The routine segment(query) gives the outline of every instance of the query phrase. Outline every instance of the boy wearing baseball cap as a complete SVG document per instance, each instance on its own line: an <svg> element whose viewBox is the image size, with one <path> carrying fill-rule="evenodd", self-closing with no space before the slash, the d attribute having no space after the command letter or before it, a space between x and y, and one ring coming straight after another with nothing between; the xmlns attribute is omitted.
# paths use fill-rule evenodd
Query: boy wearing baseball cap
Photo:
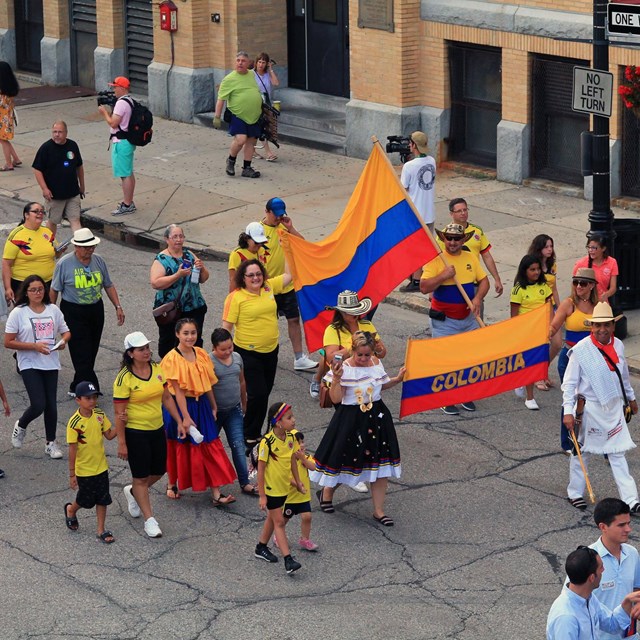
<svg viewBox="0 0 640 640"><path fill-rule="evenodd" d="M92 382L82 381L76 387L76 402L79 408L71 417L67 425L67 442L69 446L69 468L70 488L78 491L75 501L64 505L65 522L68 529L76 532L79 527L77 513L80 508L90 509L96 506L97 526L97 539L106 544L113 543L115 539L112 533L105 529L106 511L108 506L112 501L109 490L108 465L104 450L103 437L110 440L116 437L116 430L111 428L111 423L102 410L96 407L98 395L102 395Z"/></svg>

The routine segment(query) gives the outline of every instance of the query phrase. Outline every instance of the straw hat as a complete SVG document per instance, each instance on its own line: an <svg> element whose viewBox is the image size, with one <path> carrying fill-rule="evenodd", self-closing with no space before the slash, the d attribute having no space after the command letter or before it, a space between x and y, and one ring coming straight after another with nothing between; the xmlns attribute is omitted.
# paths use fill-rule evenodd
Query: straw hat
<svg viewBox="0 0 640 640"><path fill-rule="evenodd" d="M572 277L572 281L580 280L589 281L587 282L597 283L596 275L594 269L585 267L578 269Z"/></svg>
<svg viewBox="0 0 640 640"><path fill-rule="evenodd" d="M441 241L445 242L445 235L454 236L460 236L463 242L467 242L475 233L472 231L466 232L463 226L459 224L455 223L451 223L446 225L444 229L440 230L436 229L436 232Z"/></svg>
<svg viewBox="0 0 640 640"><path fill-rule="evenodd" d="M326 306L325 310L336 310L345 313L349 315L358 316L368 313L372 306L372 302L370 298L364 298L360 301L356 292L345 290L338 295L336 306Z"/></svg>
<svg viewBox="0 0 640 640"><path fill-rule="evenodd" d="M584 321L587 325L594 323L616 322L623 317L623 313L614 317L611 306L605 302L598 302L595 306L592 316Z"/></svg>

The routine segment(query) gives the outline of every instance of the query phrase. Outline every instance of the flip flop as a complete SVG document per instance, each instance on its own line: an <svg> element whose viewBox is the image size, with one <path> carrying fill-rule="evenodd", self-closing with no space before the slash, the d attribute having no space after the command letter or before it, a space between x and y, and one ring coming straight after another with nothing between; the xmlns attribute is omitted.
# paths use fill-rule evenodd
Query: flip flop
<svg viewBox="0 0 640 640"><path fill-rule="evenodd" d="M268 162L273 162L277 161L278 157L274 154L271 154L267 156L266 159Z"/></svg>
<svg viewBox="0 0 640 640"><path fill-rule="evenodd" d="M221 493L218 498L212 498L212 503L214 507L226 506L236 501L236 498L231 495L225 495Z"/></svg>
<svg viewBox="0 0 640 640"><path fill-rule="evenodd" d="M537 389L541 391L548 391L549 389L545 381L542 380L535 383L536 390Z"/></svg>
<svg viewBox="0 0 640 640"><path fill-rule="evenodd" d="M114 536L113 536L112 532L106 530L102 533L96 535L97 540L105 544L110 544L114 542L115 540Z"/></svg>
<svg viewBox="0 0 640 640"><path fill-rule="evenodd" d="M13 162L13 167L19 167L23 165L22 161L16 161L18 162Z"/></svg>
<svg viewBox="0 0 640 640"><path fill-rule="evenodd" d="M168 498L173 499L173 500L178 499L181 497L179 493L179 491L177 485L169 485L166 490L166 494Z"/></svg>
<svg viewBox="0 0 640 640"><path fill-rule="evenodd" d="M13 171L14 169L14 167L12 166L10 167L4 166L0 168L0 172L4 172Z"/></svg>
<svg viewBox="0 0 640 640"><path fill-rule="evenodd" d="M77 531L79 527L79 523L77 517L68 517L67 507L72 506L72 503L66 503L64 506L65 521L67 528L73 531Z"/></svg>
<svg viewBox="0 0 640 640"><path fill-rule="evenodd" d="M385 515L384 515L380 517L379 518L374 515L373 516L374 520L375 520L380 524L384 526L389 527L394 526L394 523L393 519Z"/></svg>
<svg viewBox="0 0 640 640"><path fill-rule="evenodd" d="M241 488L242 493L248 494L249 495L258 496L259 494L258 488L249 483L248 483ZM251 487L251 489L247 489L247 487Z"/></svg>

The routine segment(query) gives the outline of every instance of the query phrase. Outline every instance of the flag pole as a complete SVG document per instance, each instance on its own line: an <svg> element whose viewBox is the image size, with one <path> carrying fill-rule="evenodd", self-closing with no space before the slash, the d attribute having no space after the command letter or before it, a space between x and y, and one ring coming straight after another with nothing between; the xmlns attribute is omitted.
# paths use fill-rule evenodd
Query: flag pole
<svg viewBox="0 0 640 640"><path fill-rule="evenodd" d="M436 241L416 208L411 198L401 182L395 170L388 157L384 151L380 142L375 135L370 137L374 145L378 145L380 153L388 165L404 195L412 210L420 222L422 226L436 250L445 267L449 267L450 265L446 258L440 246ZM472 303L468 295L455 275L453 277L454 282L468 307L474 314L475 319L481 328L485 327L486 325L479 315L474 313Z"/></svg>

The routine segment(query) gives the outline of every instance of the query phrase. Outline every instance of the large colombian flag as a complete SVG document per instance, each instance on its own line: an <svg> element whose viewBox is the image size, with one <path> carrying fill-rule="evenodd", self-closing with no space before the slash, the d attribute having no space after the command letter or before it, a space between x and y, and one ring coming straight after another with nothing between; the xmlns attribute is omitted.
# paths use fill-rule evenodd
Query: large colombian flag
<svg viewBox="0 0 640 640"><path fill-rule="evenodd" d="M370 156L337 227L327 238L315 243L284 233L279 234L292 275L304 326L307 345L310 352L322 348L324 331L332 320L333 311L325 311L325 306L336 304L338 294L345 290L356 291L360 297L370 297L375 306L411 273L435 257L440 252L422 221L411 207L406 193L379 143L375 143Z"/></svg>
<svg viewBox="0 0 640 640"><path fill-rule="evenodd" d="M404 417L415 413L467 401L471 401L499 394L547 378L548 373L550 309L548 305L544 305L536 310L487 327L449 337L431 339L409 340L405 365L407 369L403 383L400 416Z"/></svg>

